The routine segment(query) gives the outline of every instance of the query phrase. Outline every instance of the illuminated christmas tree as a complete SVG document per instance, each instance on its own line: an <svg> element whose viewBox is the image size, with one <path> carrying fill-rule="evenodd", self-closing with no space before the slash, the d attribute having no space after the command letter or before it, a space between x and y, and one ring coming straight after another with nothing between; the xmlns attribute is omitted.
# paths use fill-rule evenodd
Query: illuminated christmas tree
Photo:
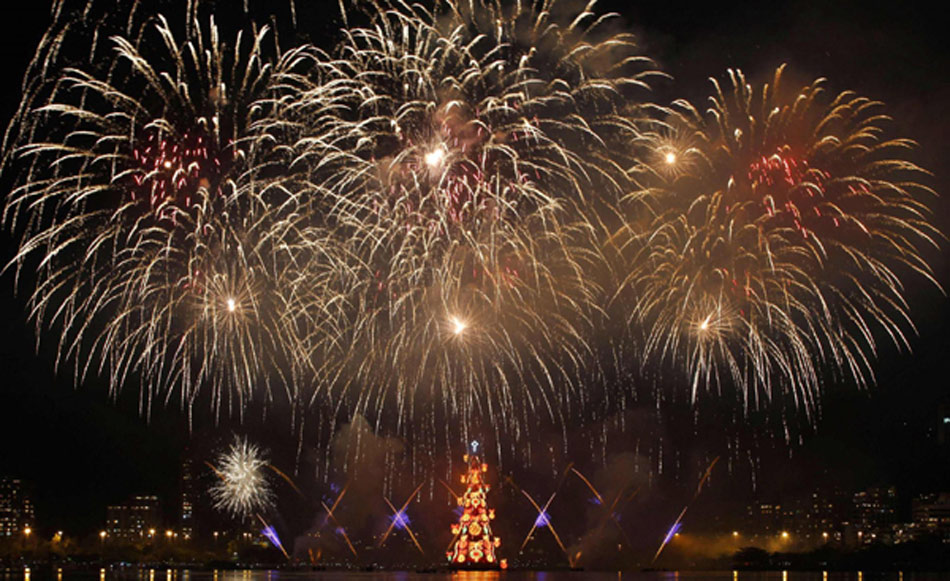
<svg viewBox="0 0 950 581"><path fill-rule="evenodd" d="M495 518L495 511L487 506L486 496L491 487L485 482L485 474L488 468L487 464L483 464L477 454L478 442L473 442L471 452L463 457L467 467L467 473L461 476L461 482L467 487L463 496L457 500L463 510L458 523L451 525L454 538L451 550L447 552L448 559L454 566L506 566L505 560L498 561L495 550L500 544L500 538L492 535L490 522Z"/></svg>

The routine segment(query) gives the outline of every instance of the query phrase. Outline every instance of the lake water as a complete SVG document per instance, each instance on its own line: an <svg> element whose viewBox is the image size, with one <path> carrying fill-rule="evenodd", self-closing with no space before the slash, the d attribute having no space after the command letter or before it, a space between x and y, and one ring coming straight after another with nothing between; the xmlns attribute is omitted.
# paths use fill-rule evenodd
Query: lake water
<svg viewBox="0 0 950 581"><path fill-rule="evenodd" d="M631 572L533 571L440 572L430 573L404 572L244 570L174 570L125 567L113 567L108 569L60 570L41 567L33 570L15 569L0 569L0 581L612 581L900 581L950 581L950 572L932 573L906 572L803 572L789 571L749 572L716 571L712 572L682 571Z"/></svg>

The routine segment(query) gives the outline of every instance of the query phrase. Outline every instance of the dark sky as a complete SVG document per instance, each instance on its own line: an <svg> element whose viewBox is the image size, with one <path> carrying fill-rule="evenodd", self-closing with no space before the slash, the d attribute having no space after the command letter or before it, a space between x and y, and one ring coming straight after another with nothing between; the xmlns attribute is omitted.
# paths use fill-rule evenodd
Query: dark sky
<svg viewBox="0 0 950 581"><path fill-rule="evenodd" d="M697 101L709 92L708 76L721 77L727 67L740 67L754 80L770 74L775 66L786 61L799 78L828 76L832 91L851 89L886 102L899 132L921 143L913 159L934 172L934 186L941 192L950 191L947 105L950 101L945 18L903 2L754 2L747 6L731 3L616 2L603 2L602 9L618 10L642 38L647 52L676 80L656 88L660 101L683 95ZM116 402L109 398L102 381L91 380L76 388L69 373L53 374L53 355L47 348L36 354L34 332L25 322L24 301L14 296L12 276L0 277L0 371L0 473L31 481L42 527L90 531L101 525L105 504L120 501L132 493L152 492L169 496L176 486L178 460L191 438L183 414L176 408L157 411L147 423L138 413L136 389L128 389ZM950 375L950 335L947 299L934 289L920 285L907 289L920 335L913 340L913 353L898 353L884 345L877 366L879 382L866 393L849 387L836 388L828 397L823 418L803 442L789 448L779 442L774 453L764 453L757 484L759 492L789 488L783 464L790 453L804 474L826 473L855 487L885 482L897 483L905 494L950 487L946 464L935 462L940 453L934 435L938 404L947 401L947 379ZM19 97L18 84L49 15L41 0L6 9L0 69L4 83L0 109L5 124ZM932 260L942 285L950 284L945 258L935 253ZM936 202L937 222L949 233L947 199ZM0 247L0 260L9 261L12 245L4 238ZM737 488L748 493L751 485L744 483Z"/></svg>

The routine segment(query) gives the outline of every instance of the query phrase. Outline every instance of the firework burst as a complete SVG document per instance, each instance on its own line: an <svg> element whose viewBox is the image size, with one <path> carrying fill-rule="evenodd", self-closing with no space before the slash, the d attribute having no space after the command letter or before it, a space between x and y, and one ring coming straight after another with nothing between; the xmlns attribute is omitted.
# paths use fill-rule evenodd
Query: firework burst
<svg viewBox="0 0 950 581"><path fill-rule="evenodd" d="M654 204L648 212L658 217L631 240L631 267L621 293L632 292L632 321L643 330L645 355L671 361L691 374L693 397L711 384L735 384L748 408L790 395L798 408L812 411L826 365L864 385L872 373L870 364L881 333L901 347L907 346L905 332L913 326L902 294L904 277L912 273L934 280L921 252L940 236L930 221L926 200L933 193L919 181L925 172L905 158L912 141L885 138L880 104L849 92L828 96L822 79L801 87L788 87L779 68L772 82L754 89L738 71L730 71L725 91L716 81L709 111L704 117L689 102L675 102L658 131L644 137L647 146L641 171L650 187L632 202ZM670 171L667 166L682 163L682 170Z"/></svg>
<svg viewBox="0 0 950 581"><path fill-rule="evenodd" d="M227 450L218 455L212 468L218 478L218 482L209 489L216 509L227 512L233 516L244 519L264 513L273 507L275 496L265 471L269 464L265 452L255 445L242 438L236 438Z"/></svg>
<svg viewBox="0 0 950 581"><path fill-rule="evenodd" d="M49 91L44 103L23 116L9 169L18 179L5 204L5 223L21 237L15 262L19 276L36 268L35 288L29 299L30 314L40 331L48 327L60 329L59 360L75 360L77 380L91 369L107 373L114 393L133 375L141 385L143 406L149 407L154 397L168 401L177 390L184 405L190 405L205 386L216 404L241 409L277 367L295 369L294 355L299 352L295 319L296 281L308 235L292 223L293 206L261 176L274 158L264 149L281 85L293 82L297 69L307 62L304 48L286 53L267 48L269 30L237 34L230 45L223 42L213 21L202 24L189 17L183 41L164 17L144 20L136 35L111 37L113 59L62 69L26 100L35 103L41 93Z"/></svg>
<svg viewBox="0 0 950 581"><path fill-rule="evenodd" d="M414 409L432 411L435 402L470 426L481 413L498 427L512 427L514 432L539 410L558 420L559 408L573 399L574 382L583 363L600 288L589 275L599 262L592 242L602 229L598 207L611 207L629 188L621 144L633 138L638 113L626 104L654 73L648 60L638 56L632 36L605 31L610 17L584 12L562 21L551 15L552 2L509 7L493 2L441 4L434 12L396 2L373 10L370 27L348 30L336 55L322 64L321 82L301 97L298 115L307 125L298 143L298 158L311 166L308 189L312 216L337 234L355 258L347 377L359 392L334 395L353 400L358 413L379 413L393 405L401 421L415 419Z"/></svg>

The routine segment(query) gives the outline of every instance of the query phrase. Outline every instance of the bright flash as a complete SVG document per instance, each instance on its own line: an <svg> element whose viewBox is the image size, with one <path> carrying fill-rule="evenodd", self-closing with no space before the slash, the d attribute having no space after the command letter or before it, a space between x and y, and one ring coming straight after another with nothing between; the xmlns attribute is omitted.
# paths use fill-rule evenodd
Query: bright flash
<svg viewBox="0 0 950 581"><path fill-rule="evenodd" d="M436 168L442 165L445 155L444 150L440 147L431 151L424 156L425 163L432 168Z"/></svg>
<svg viewBox="0 0 950 581"><path fill-rule="evenodd" d="M236 308L236 304L235 299L231 298L227 298L227 308L229 312L235 312Z"/></svg>
<svg viewBox="0 0 950 581"><path fill-rule="evenodd" d="M166 169L170 169L172 166L172 162L170 161L165 161L163 164L164 168Z"/></svg>
<svg viewBox="0 0 950 581"><path fill-rule="evenodd" d="M677 155L673 152L667 152L664 157L665 161L668 165L672 165L676 163L677 159Z"/></svg>
<svg viewBox="0 0 950 581"><path fill-rule="evenodd" d="M700 325L700 331L704 331L708 330L710 324L711 316L713 315L708 315L702 322Z"/></svg>
<svg viewBox="0 0 950 581"><path fill-rule="evenodd" d="M452 317L451 321L453 325L453 333L456 335L460 335L466 330L467 326L465 322L456 317Z"/></svg>

